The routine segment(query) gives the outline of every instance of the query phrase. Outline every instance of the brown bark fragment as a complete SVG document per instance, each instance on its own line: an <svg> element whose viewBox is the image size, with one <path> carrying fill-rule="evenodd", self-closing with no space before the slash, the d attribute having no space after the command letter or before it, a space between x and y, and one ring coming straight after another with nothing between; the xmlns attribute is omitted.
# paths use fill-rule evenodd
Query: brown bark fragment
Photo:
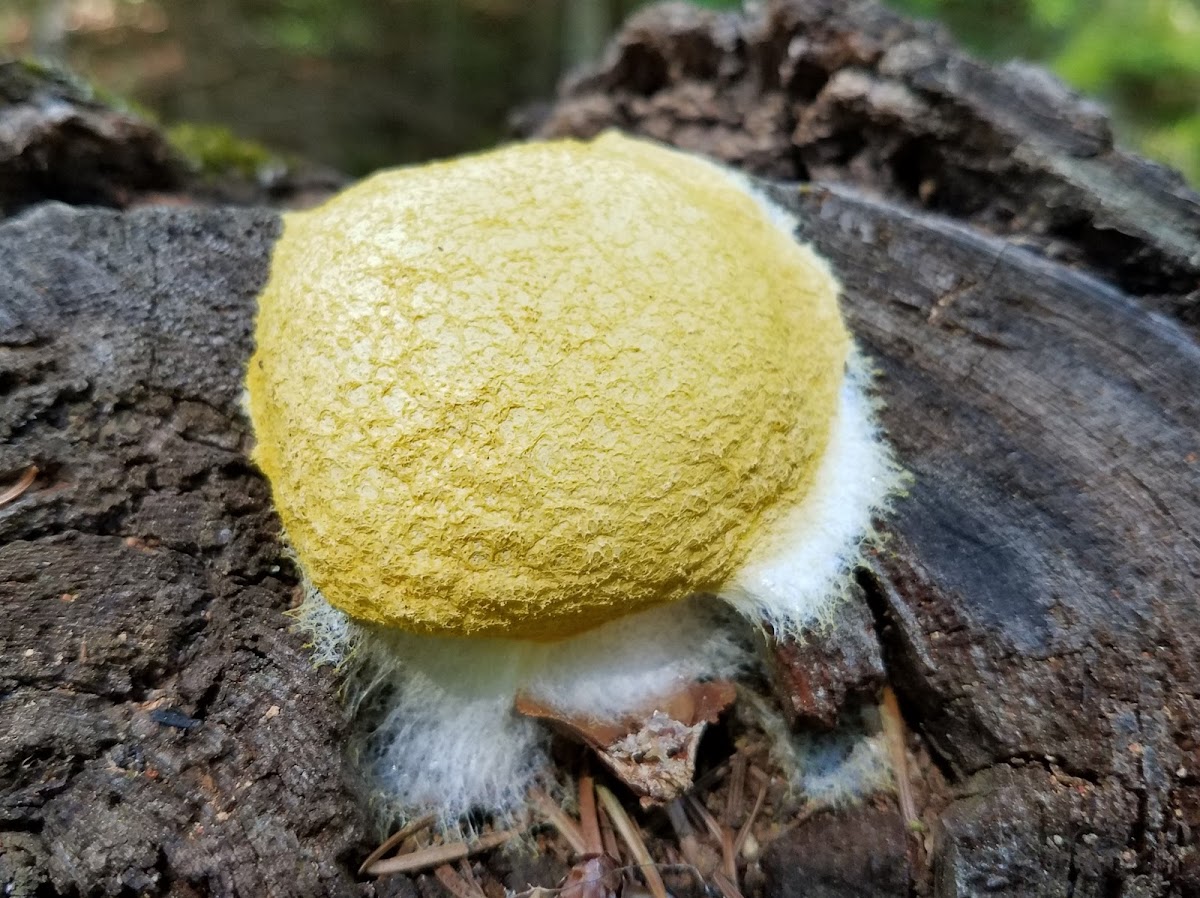
<svg viewBox="0 0 1200 898"><path fill-rule="evenodd" d="M699 742L708 724L716 723L721 714L733 704L736 694L733 684L725 681L691 683L620 720L568 716L528 696L518 696L516 707L518 713L541 720L565 735L593 749L599 757L647 806L673 800L692 787Z"/></svg>
<svg viewBox="0 0 1200 898"><path fill-rule="evenodd" d="M814 628L797 639L781 639L776 642L769 654L773 686L782 710L792 728L808 727L830 730L836 726L844 708L876 700L885 675L879 641L865 599L858 594L853 599L837 607L833 620Z"/></svg>

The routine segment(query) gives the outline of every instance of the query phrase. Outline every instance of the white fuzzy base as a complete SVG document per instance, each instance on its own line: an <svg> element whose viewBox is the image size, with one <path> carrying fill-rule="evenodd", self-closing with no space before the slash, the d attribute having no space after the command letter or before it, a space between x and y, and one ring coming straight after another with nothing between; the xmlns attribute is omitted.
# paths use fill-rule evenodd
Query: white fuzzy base
<svg viewBox="0 0 1200 898"><path fill-rule="evenodd" d="M717 602L701 598L627 617L573 638L551 643L516 640L418 636L359 625L332 607L313 589L299 611L300 626L311 636L316 660L344 666L350 709L379 723L356 747L360 763L378 788L381 813L404 817L434 809L447 827L473 808L508 817L523 808L532 785L552 788L546 754L548 735L542 726L513 712L514 698L521 692L567 714L610 719L672 693L679 686L698 679L735 677L751 660L751 654Z"/></svg>
<svg viewBox="0 0 1200 898"><path fill-rule="evenodd" d="M793 732L776 706L760 696L749 693L739 705L738 715L748 724L762 730L769 737L771 757L781 770L790 788L787 805L815 808L833 808L856 804L881 791L891 791L894 787L894 778L878 711L874 705L845 710L837 729L830 732Z"/></svg>
<svg viewBox="0 0 1200 898"><path fill-rule="evenodd" d="M868 392L869 376L864 359L856 354L850 359L830 440L813 485L805 499L778 522L771 533L760 535L761 543L749 560L721 590L719 595L751 621L769 626L775 633L795 636L822 618L842 596L848 584L848 574L859 561L864 543L874 534L873 520L887 505L902 483L902 475L875 421L874 404Z"/></svg>

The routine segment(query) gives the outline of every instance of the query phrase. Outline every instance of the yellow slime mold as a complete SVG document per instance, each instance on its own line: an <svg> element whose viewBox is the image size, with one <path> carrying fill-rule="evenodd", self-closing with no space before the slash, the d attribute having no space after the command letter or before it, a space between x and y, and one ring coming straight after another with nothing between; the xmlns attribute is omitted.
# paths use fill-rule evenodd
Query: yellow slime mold
<svg viewBox="0 0 1200 898"><path fill-rule="evenodd" d="M836 305L837 285L824 263L779 227L734 176L714 164L649 143L610 133L590 142L528 143L458 160L378 173L312 211L287 215L260 301L248 386L257 462L269 478L283 523L304 570L330 603L355 618L416 632L546 639L565 636L647 607L718 589L749 556L762 532L803 499L820 462L835 414L849 342Z"/></svg>

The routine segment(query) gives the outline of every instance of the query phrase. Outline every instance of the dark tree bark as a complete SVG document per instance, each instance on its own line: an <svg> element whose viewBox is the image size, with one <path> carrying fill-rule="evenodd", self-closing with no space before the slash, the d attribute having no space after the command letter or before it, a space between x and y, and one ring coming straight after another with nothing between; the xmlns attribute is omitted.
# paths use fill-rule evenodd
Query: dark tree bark
<svg viewBox="0 0 1200 898"><path fill-rule="evenodd" d="M363 832L360 812L347 792L338 743L345 727L330 675L314 668L284 617L295 582L281 564L268 491L243 454L246 429L238 408L242 369L249 352L253 303L278 226L273 211L143 210L127 214L54 205L34 209L0 226L3 319L0 471L11 477L33 464L40 470L35 487L0 512L0 811L4 832L0 876L32 894L354 894L352 863Z"/></svg>
<svg viewBox="0 0 1200 898"><path fill-rule="evenodd" d="M960 55L939 35L863 3L802 0L745 20L673 6L652 9L629 23L598 70L579 77L537 119L541 134L587 134L613 124L712 154L777 181L766 188L801 216L802 236L832 260L845 285L845 309L860 343L879 365L884 424L914 482L886 524L887 541L860 578L866 613L849 616L829 646L780 652L780 684L821 683L791 709L801 721L828 725L842 702L887 680L908 722L921 833L909 834L890 805L815 816L769 845L763 864L768 895L1200 896L1200 528L1200 346L1200 202L1175 175L1113 148L1103 116L1030 67L987 68ZM341 751L347 729L330 673L313 668L285 615L295 591L264 482L247 462L239 398L254 305L279 223L270 209L80 210L49 203L0 225L0 483L38 466L35 486L0 510L0 877L14 894L348 894L412 890L406 879L361 885L353 873L368 845L365 820Z"/></svg>

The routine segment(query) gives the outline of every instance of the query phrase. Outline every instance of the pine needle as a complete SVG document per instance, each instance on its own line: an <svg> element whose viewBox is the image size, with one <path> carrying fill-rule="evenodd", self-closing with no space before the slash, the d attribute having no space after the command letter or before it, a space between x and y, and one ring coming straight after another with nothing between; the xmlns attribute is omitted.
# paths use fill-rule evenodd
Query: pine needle
<svg viewBox="0 0 1200 898"><path fill-rule="evenodd" d="M725 876L736 886L737 880L737 869L733 835L729 828L717 821L703 804L693 796L689 796L688 800L693 810L704 824L710 834L720 847Z"/></svg>
<svg viewBox="0 0 1200 898"><path fill-rule="evenodd" d="M18 498L32 485L36 478L39 470L36 466L30 466L12 487L0 494L0 506L6 505Z"/></svg>
<svg viewBox="0 0 1200 898"><path fill-rule="evenodd" d="M410 822L389 837L371 853L363 862L358 871L358 875L363 875L374 863L399 846L408 838L432 825L435 820L435 815L429 814Z"/></svg>
<svg viewBox="0 0 1200 898"><path fill-rule="evenodd" d="M692 827L687 818L682 798L677 798L665 806L666 813L678 840L683 857L688 863L701 870L704 866L699 844Z"/></svg>
<svg viewBox="0 0 1200 898"><path fill-rule="evenodd" d="M604 848L597 811L594 787L594 779L586 769L579 777L578 797L580 820L580 826L586 849L586 855L598 855L604 853Z"/></svg>
<svg viewBox="0 0 1200 898"><path fill-rule="evenodd" d="M589 845L580 828L553 799L542 790L535 788L530 791L530 795L536 808L569 844L574 853L581 857L586 856L589 852Z"/></svg>
<svg viewBox="0 0 1200 898"><path fill-rule="evenodd" d="M769 780L763 782L749 815L734 840L734 850L736 854L740 854L751 832L754 823L764 803L770 785Z"/></svg>
<svg viewBox="0 0 1200 898"><path fill-rule="evenodd" d="M434 869L434 877L456 898L483 898L481 890L476 885L473 889L471 884L448 864L444 864Z"/></svg>
<svg viewBox="0 0 1200 898"><path fill-rule="evenodd" d="M654 898L669 898L667 891L647 848L636 827L612 792L602 785L597 784L595 788L596 794L610 819L636 861L650 891Z"/></svg>
<svg viewBox="0 0 1200 898"><path fill-rule="evenodd" d="M458 842L429 847L396 857L375 862L366 872L371 875L378 876L394 873L410 873L445 865L477 853L494 849L504 844L519 833L516 829L486 834L470 843Z"/></svg>
<svg viewBox="0 0 1200 898"><path fill-rule="evenodd" d="M907 827L919 821L908 773L906 736L905 727L894 690L889 686L885 686L883 690L882 712L881 716L887 748L896 782L901 813Z"/></svg>

